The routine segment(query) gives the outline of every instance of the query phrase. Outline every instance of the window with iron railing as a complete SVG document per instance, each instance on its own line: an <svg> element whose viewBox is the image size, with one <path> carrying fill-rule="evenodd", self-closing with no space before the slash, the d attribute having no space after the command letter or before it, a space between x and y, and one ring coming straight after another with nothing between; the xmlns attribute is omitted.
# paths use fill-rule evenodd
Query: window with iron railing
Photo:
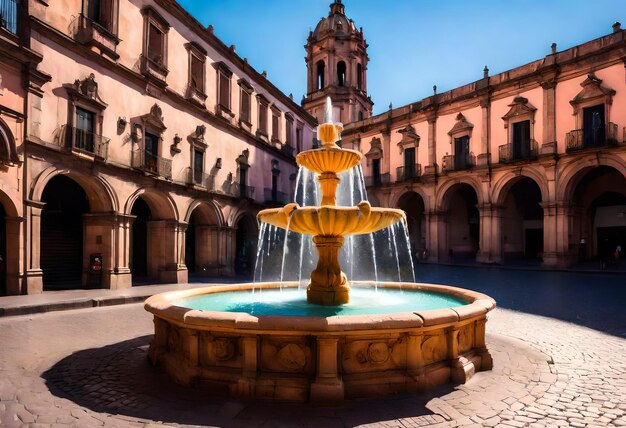
<svg viewBox="0 0 626 428"><path fill-rule="evenodd" d="M471 153L465 153L460 156L456 155L447 155L443 156L442 163L442 172L452 171L471 169L475 164L475 156Z"/></svg>
<svg viewBox="0 0 626 428"><path fill-rule="evenodd" d="M587 149L608 146L614 146L619 145L618 138L618 129L617 124L610 122L603 126L601 131L597 129L585 132L585 129L578 129L570 131L566 135L566 151L569 152Z"/></svg>
<svg viewBox="0 0 626 428"><path fill-rule="evenodd" d="M421 175L421 164L411 164L403 166L397 168L397 181L401 182L402 181L413 180L419 178Z"/></svg>
<svg viewBox="0 0 626 428"><path fill-rule="evenodd" d="M172 178L172 160L163 158L140 149L139 149L132 152L132 167L146 172L170 179Z"/></svg>
<svg viewBox="0 0 626 428"><path fill-rule="evenodd" d="M70 125L63 125L61 129L61 137L59 140L60 146L80 152L85 153L92 154L97 157L103 159L107 159L108 153L109 138L103 136L87 130L78 128Z"/></svg>
<svg viewBox="0 0 626 428"><path fill-rule="evenodd" d="M538 143L534 139L529 141L516 144L507 144L499 146L499 162L501 163L512 162L520 160L530 160L537 159L539 154Z"/></svg>
<svg viewBox="0 0 626 428"><path fill-rule="evenodd" d="M3 28L10 32L10 33L17 34L17 16L18 0L0 0L0 28Z"/></svg>

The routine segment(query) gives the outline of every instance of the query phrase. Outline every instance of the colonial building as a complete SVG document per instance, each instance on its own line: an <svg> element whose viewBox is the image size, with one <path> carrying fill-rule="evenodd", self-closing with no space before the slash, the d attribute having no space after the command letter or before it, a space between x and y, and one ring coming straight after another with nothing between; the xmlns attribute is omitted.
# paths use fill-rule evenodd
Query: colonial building
<svg viewBox="0 0 626 428"><path fill-rule="evenodd" d="M311 145L316 120L235 53L235 46L227 46L176 3L164 0L70 0L51 2L40 0L0 0L0 258L0 293L14 294L37 293L49 289L83 287L125 288L139 281L162 282L187 282L189 271L198 275L229 275L249 273L253 266L257 227L256 212L268 204L287 202L296 170L294 154Z"/></svg>
<svg viewBox="0 0 626 428"><path fill-rule="evenodd" d="M547 57L491 77L486 66L482 79L443 93L437 93L415 102L370 118L371 105L365 91L367 56L363 35L347 17L340 0L330 5L330 15L320 21L307 43L308 95L302 105L319 119L319 100L326 95L330 95L339 110L334 116L344 121L343 146L364 152L363 168L371 201L386 207L399 207L407 212L412 245L417 256L432 262L447 262L464 258L486 263L499 263L518 258L540 259L545 265L566 266L581 260L612 254L617 245L626 246L626 32L616 23L611 34L559 52L554 44ZM363 113L363 120L355 120L355 111Z"/></svg>

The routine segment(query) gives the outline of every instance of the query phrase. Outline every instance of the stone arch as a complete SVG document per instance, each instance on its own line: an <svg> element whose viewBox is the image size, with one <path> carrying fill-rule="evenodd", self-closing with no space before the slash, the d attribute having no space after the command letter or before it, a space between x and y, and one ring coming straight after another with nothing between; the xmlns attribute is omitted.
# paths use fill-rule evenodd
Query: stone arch
<svg viewBox="0 0 626 428"><path fill-rule="evenodd" d="M185 235L185 263L190 275L207 276L220 275L225 264L223 252L224 240L222 239L224 232L221 227L224 223L222 213L216 204L211 201L194 200L190 205L184 219L187 224Z"/></svg>
<svg viewBox="0 0 626 428"><path fill-rule="evenodd" d="M16 150L16 146L14 137L8 125L0 117L0 161L16 162L18 159Z"/></svg>
<svg viewBox="0 0 626 428"><path fill-rule="evenodd" d="M91 212L116 212L119 208L119 202L116 194L111 185L102 177L95 177L89 176L65 169L58 169L52 166L42 171L34 181L31 187L30 196L31 200L40 201L44 190L46 186L55 176L64 175L76 182L82 187L87 196Z"/></svg>
<svg viewBox="0 0 626 428"><path fill-rule="evenodd" d="M465 177L467 178L451 180L443 184L439 189L437 193L436 200L434 208L441 211L447 211L449 204L449 197L453 194L455 189L463 185L469 185L476 193L479 207L485 202L480 183L477 178L473 177Z"/></svg>
<svg viewBox="0 0 626 428"><path fill-rule="evenodd" d="M587 172L596 167L601 166L608 166L613 168L622 174L626 179L626 160L622 159L618 157L599 153L600 154L591 154L585 157L578 158L564 166L559 176L560 178L557 185L556 198L557 201L566 201L571 199L579 182Z"/></svg>
<svg viewBox="0 0 626 428"><path fill-rule="evenodd" d="M184 217L184 221L188 223L193 213L198 209L208 224L212 224L218 226L224 225L225 221L222 211L219 208L215 203L211 201L207 201L195 200L190 205Z"/></svg>
<svg viewBox="0 0 626 428"><path fill-rule="evenodd" d="M252 276L254 272L254 266L256 254L256 249L258 233L258 223L255 216L248 210L241 210L233 216L235 231L235 243L234 266L234 271L237 275Z"/></svg>
<svg viewBox="0 0 626 428"><path fill-rule="evenodd" d="M533 180L538 185L541 192L542 200L544 202L549 200L549 195L548 184L544 174L542 174L536 168L530 167L522 168L519 174L508 172L498 179L496 181L492 187L490 200L497 205L502 205L509 191L514 184L525 177Z"/></svg>
<svg viewBox="0 0 626 428"><path fill-rule="evenodd" d="M422 260L425 256L425 250L427 247L427 236L428 230L426 218L427 209L426 206L426 198L421 192L411 189L404 192L396 199L393 206L405 211L410 245L415 255L419 255Z"/></svg>
<svg viewBox="0 0 626 428"><path fill-rule="evenodd" d="M402 196L409 192L413 192L419 195L422 199L424 203L424 207L427 212L429 208L429 199L427 195L422 187L414 187L409 189L405 188L401 188L394 191L393 192L390 197L390 202L389 207L397 207L398 203Z"/></svg>
<svg viewBox="0 0 626 428"><path fill-rule="evenodd" d="M124 214L130 215L134 202L140 197L146 202L156 219L166 220L167 219L179 220L179 215L177 207L174 201L169 194L164 194L160 192L143 188L134 192L128 199L124 207Z"/></svg>
<svg viewBox="0 0 626 428"><path fill-rule="evenodd" d="M8 294L13 295L21 294L19 288L19 268L21 255L20 246L20 219L17 208L11 199L4 192L0 191L0 295Z"/></svg>

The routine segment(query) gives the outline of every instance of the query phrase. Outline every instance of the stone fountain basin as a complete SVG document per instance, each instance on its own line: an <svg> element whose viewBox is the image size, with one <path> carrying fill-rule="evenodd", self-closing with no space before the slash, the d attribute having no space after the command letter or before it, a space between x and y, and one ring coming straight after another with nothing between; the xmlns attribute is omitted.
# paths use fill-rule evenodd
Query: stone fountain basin
<svg viewBox="0 0 626 428"><path fill-rule="evenodd" d="M302 234L333 236L341 236L371 233L392 225L401 220L406 218L403 210L384 208L373 208L366 200L353 207L331 206L312 206L300 207L295 203L288 204L281 208L267 209L260 212L257 217L262 221L284 229Z"/></svg>
<svg viewBox="0 0 626 428"><path fill-rule="evenodd" d="M361 315L318 317L286 316L255 316L245 313L202 311L172 305L172 301L197 295L260 288L279 288L279 283L222 285L157 294L146 300L145 309L154 315L155 334L150 346L149 355L153 363L161 366L178 383L206 388L207 392L242 397L336 404L350 398L429 390L448 382L464 383L477 371L492 369L492 360L485 343L486 314L495 306L495 301L484 294L450 286L416 283L381 283L380 287L422 290L447 294L467 302L467 305L442 309L379 315ZM296 283L286 283L282 286L296 287Z"/></svg>
<svg viewBox="0 0 626 428"><path fill-rule="evenodd" d="M362 154L358 151L347 149L342 149L338 148L323 148L305 151L300 153L296 156L296 161L299 166L302 166L319 174L330 172L338 173L352 168L361 163Z"/></svg>

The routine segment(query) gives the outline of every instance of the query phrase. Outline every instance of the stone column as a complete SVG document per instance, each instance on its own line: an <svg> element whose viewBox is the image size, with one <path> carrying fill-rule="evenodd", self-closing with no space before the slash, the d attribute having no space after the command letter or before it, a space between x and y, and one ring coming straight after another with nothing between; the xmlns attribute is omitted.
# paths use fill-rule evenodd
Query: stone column
<svg viewBox="0 0 626 428"><path fill-rule="evenodd" d="M219 247L220 249L220 265L224 268L220 268L221 274L228 276L233 276L235 273L236 241L236 228L224 227L220 229Z"/></svg>
<svg viewBox="0 0 626 428"><path fill-rule="evenodd" d="M447 254L446 250L447 238L447 234L446 213L434 210L433 210L426 213L427 225L427 248L428 254L427 258L428 262L437 263L444 260Z"/></svg>
<svg viewBox="0 0 626 428"><path fill-rule="evenodd" d="M543 230L544 238L543 236L544 243L543 264L549 266L555 266L558 264L557 251L557 233L556 210L556 203L541 203L543 210Z"/></svg>
<svg viewBox="0 0 626 428"><path fill-rule="evenodd" d="M84 224L83 268L83 284L108 289L131 288L132 282L129 266L129 237L130 225L135 217L114 213L88 213L83 216ZM91 254L100 254L102 258L102 269L99 274L90 271L89 260Z"/></svg>
<svg viewBox="0 0 626 428"><path fill-rule="evenodd" d="M26 235L26 279L25 277L26 294L38 294L43 292L43 272L40 266L40 251L41 229L41 213L45 203L27 200L25 203L25 216L27 220Z"/></svg>
<svg viewBox="0 0 626 428"><path fill-rule="evenodd" d="M555 80L545 82L541 82L541 86L543 89L543 116L542 139L540 151L541 154L556 154L556 107L555 90L557 84Z"/></svg>
<svg viewBox="0 0 626 428"><path fill-rule="evenodd" d="M382 133L382 141L383 153L387 155L382 156L381 175L387 174L391 174L391 158L390 154L391 152L391 148L390 137L391 133L390 129L385 129Z"/></svg>
<svg viewBox="0 0 626 428"><path fill-rule="evenodd" d="M481 152L477 158L477 166L487 166L491 163L490 144L490 127L491 123L490 114L490 100L488 96L480 100L480 104L482 116L482 124L481 147Z"/></svg>
<svg viewBox="0 0 626 428"><path fill-rule="evenodd" d="M427 117L428 125L428 164L424 170L424 175L428 176L428 174L432 176L436 174L438 169L437 166L436 138L436 125L437 115L433 113Z"/></svg>
<svg viewBox="0 0 626 428"><path fill-rule="evenodd" d="M310 401L314 403L322 404L326 403L331 404L341 403L344 398L344 387L343 382L339 377L337 361L338 344L338 338L326 338L318 337L317 342L317 372L315 381L311 384L310 393Z"/></svg>
<svg viewBox="0 0 626 428"><path fill-rule="evenodd" d="M24 254L22 230L22 224L24 224L24 219L21 217L8 217L5 219L6 225L6 248L7 248L5 264L6 282L6 291L8 295L18 295L23 294L22 291L24 286L23 279L24 265L23 267Z"/></svg>
<svg viewBox="0 0 626 428"><path fill-rule="evenodd" d="M502 208L490 203L488 203L479 208L480 216L480 248L477 257L477 261L483 263L501 263L502 259L501 226Z"/></svg>
<svg viewBox="0 0 626 428"><path fill-rule="evenodd" d="M147 222L148 236L147 250L148 266L148 275L157 278L164 283L186 283L188 279L186 266L184 264L184 248L186 224L178 222L174 220L158 220Z"/></svg>

